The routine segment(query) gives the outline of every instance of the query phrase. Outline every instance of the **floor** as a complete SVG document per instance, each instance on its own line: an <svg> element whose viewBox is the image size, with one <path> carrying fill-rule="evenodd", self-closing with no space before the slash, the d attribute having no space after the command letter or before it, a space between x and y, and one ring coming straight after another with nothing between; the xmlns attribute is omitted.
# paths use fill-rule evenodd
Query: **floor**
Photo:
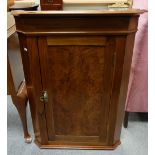
<svg viewBox="0 0 155 155"><path fill-rule="evenodd" d="M7 114L8 120L8 125L7 129L8 133L7 138L7 154L10 155L147 155L148 153L148 128L147 115L145 114L141 114L133 113L130 114L128 128L126 129L122 128L121 140L122 144L115 150L114 151L94 150L68 150L48 149L39 149L34 143L28 144L24 143L22 128L17 111L12 103L10 96L8 96L8 103L7 108L8 110ZM33 131L31 123L31 119L29 111L29 109L27 109L28 117L28 122L29 130L32 136L33 136Z"/></svg>

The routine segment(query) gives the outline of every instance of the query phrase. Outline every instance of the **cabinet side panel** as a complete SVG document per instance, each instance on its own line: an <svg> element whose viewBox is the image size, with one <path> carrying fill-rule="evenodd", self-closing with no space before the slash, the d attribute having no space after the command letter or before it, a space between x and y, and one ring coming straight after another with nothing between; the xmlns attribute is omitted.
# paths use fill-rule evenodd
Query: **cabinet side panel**
<svg viewBox="0 0 155 155"><path fill-rule="evenodd" d="M119 138L121 133L122 123L124 116L124 111L126 98L128 86L130 71L132 59L133 49L135 34L131 34L129 35L128 35L126 44L125 55L124 59L123 72L121 84L119 100L118 105L117 115L116 126L115 130L114 141L117 141Z"/></svg>
<svg viewBox="0 0 155 155"><path fill-rule="evenodd" d="M128 86L130 71L132 59L133 49L134 45L135 33L132 33L128 35L126 39L125 50L124 60L123 65L123 71L122 75L121 86L120 91L118 104L117 111L117 116L114 135L114 142L118 141L120 138L121 131L123 118L124 118L124 111L126 98ZM132 17L131 16L128 28L130 30L135 30L136 33L138 23L139 15L137 15Z"/></svg>
<svg viewBox="0 0 155 155"><path fill-rule="evenodd" d="M116 41L115 50L116 53L114 65L114 70L113 83L111 97L111 101L109 107L109 115L108 134L108 138L107 140L109 145L113 145L114 143L114 135L116 123L117 116L117 112L119 103L119 97L121 82L123 69L124 57L125 52L126 36L117 36L115 37Z"/></svg>

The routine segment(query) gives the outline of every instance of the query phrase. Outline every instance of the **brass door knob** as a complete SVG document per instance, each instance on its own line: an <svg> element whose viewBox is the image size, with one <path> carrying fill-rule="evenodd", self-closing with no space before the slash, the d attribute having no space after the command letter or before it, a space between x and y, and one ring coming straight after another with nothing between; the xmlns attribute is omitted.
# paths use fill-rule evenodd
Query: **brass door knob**
<svg viewBox="0 0 155 155"><path fill-rule="evenodd" d="M48 100L48 95L47 91L43 91L42 95L40 97L40 101L42 102L46 102L47 104Z"/></svg>

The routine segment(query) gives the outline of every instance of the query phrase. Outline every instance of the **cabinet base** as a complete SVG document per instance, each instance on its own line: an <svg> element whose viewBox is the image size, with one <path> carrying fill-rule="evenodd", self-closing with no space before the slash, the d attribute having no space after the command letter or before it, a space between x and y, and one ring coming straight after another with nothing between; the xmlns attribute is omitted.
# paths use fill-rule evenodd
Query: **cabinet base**
<svg viewBox="0 0 155 155"><path fill-rule="evenodd" d="M114 150L117 146L121 144L120 140L119 142L118 140L114 145L110 146L102 145L82 145L78 144L80 145L74 144L48 144L44 145L40 144L41 143L37 140L34 141L37 146L42 149L76 149L91 150Z"/></svg>

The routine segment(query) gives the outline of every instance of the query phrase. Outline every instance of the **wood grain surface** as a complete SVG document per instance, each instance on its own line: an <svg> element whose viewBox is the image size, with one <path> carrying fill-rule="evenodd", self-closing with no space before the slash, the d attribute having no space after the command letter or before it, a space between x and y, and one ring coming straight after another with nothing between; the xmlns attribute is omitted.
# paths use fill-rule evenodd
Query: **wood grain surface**
<svg viewBox="0 0 155 155"><path fill-rule="evenodd" d="M72 11L36 12L19 12L14 14L18 32L20 36L21 51L22 55L25 75L31 106L31 110L35 132L35 143L41 148L59 148L104 149L114 149L120 142L121 127L124 113L124 107L128 83L129 74L131 63L134 38L137 28L139 14L145 11L140 10L128 10L119 11L80 11L76 12ZM48 93L48 101L43 102L39 99L44 90ZM24 52L24 47L28 48L28 53Z"/></svg>

